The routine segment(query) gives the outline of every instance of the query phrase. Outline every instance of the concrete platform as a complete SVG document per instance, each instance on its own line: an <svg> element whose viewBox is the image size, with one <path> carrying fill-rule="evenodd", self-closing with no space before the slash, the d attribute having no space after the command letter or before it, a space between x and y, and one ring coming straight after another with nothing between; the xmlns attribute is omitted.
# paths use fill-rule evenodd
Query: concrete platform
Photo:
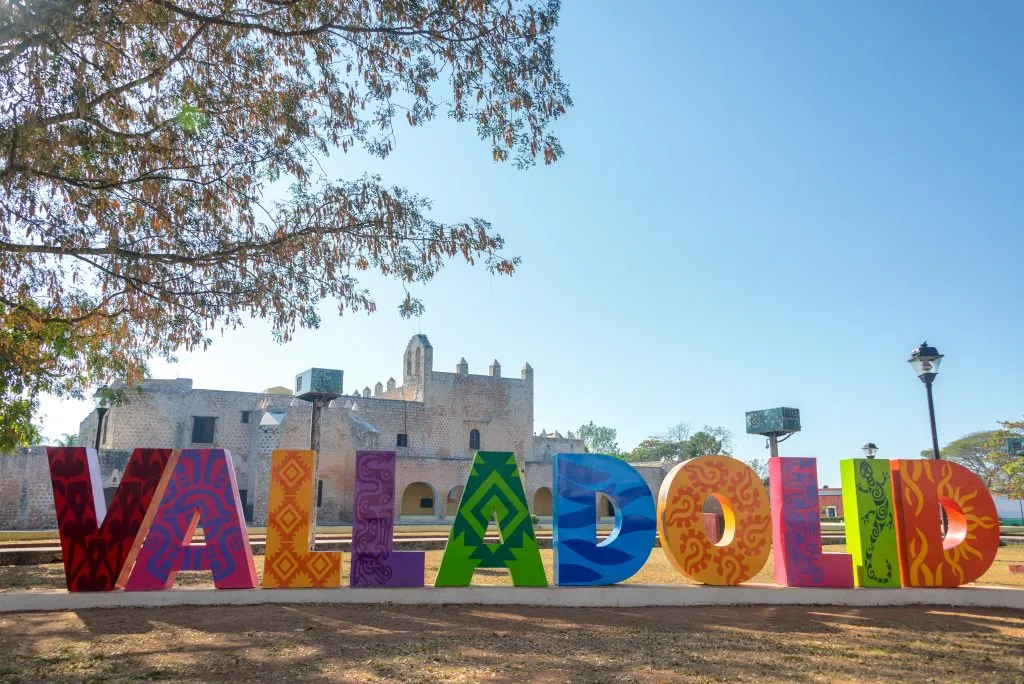
<svg viewBox="0 0 1024 684"><path fill-rule="evenodd" d="M375 604L386 603L408 605L464 604L498 606L524 605L558 607L609 607L751 605L904 606L928 606L958 608L1007 608L1024 611L1024 589L973 586L954 589L806 589L750 584L734 587L643 585L626 585L607 587L575 587L519 588L504 586L476 586L456 588L326 589L223 590L203 589L177 589L149 592L70 593L60 590L0 593L0 613L198 605L330 604Z"/></svg>

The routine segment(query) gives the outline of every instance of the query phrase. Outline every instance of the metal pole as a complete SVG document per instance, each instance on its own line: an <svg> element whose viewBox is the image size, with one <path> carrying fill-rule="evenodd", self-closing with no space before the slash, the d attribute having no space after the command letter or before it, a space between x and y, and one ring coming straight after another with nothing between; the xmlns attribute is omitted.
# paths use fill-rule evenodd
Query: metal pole
<svg viewBox="0 0 1024 684"><path fill-rule="evenodd" d="M312 401L311 431L310 434L310 449L315 452L315 472L318 477L319 471L320 447L321 417L324 401L323 397L314 397ZM315 481L313 494L314 498L311 509L312 515L311 526L311 530L315 530L316 526L318 509L316 497L317 495L319 483ZM310 550L315 552L315 537L311 533L310 546Z"/></svg>
<svg viewBox="0 0 1024 684"><path fill-rule="evenodd" d="M928 402L931 430L933 445L933 457L936 461L940 459L940 453L937 435L935 416L932 389L932 380L928 378L925 382Z"/></svg>
<svg viewBox="0 0 1024 684"><path fill-rule="evenodd" d="M318 397L313 399L312 404L312 413L310 439L310 449L317 452L317 462L319 459L320 439L321 414L323 406L323 399Z"/></svg>
<svg viewBox="0 0 1024 684"><path fill-rule="evenodd" d="M938 442L932 390L933 378L926 378L925 383L928 402L930 422L933 445L933 460L940 460L941 457ZM944 507L940 503L940 523L942 536L945 537L948 527L948 518Z"/></svg>
<svg viewBox="0 0 1024 684"><path fill-rule="evenodd" d="M104 417L107 410L106 408L97 408L98 420L96 432L94 449L98 452L100 448Z"/></svg>
<svg viewBox="0 0 1024 684"><path fill-rule="evenodd" d="M779 457L778 444L778 438L777 434L773 433L769 435L769 439L770 457Z"/></svg>

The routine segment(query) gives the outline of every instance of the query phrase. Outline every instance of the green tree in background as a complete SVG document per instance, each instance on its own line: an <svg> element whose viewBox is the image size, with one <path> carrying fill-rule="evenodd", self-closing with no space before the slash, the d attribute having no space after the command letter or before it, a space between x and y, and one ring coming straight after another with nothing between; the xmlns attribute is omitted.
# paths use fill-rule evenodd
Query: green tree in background
<svg viewBox="0 0 1024 684"><path fill-rule="evenodd" d="M580 427L577 436L582 439L587 453L595 453L611 455L619 455L619 449L616 440L617 432L614 428L597 425L592 421L587 424Z"/></svg>
<svg viewBox="0 0 1024 684"><path fill-rule="evenodd" d="M997 481L993 490L1010 498L1024 498L1024 454L1010 455L1006 447L1006 439L1013 437L1020 438L1024 437L1024 420L1019 421L1000 421L1001 428L994 433L990 442L990 458L995 466Z"/></svg>
<svg viewBox="0 0 1024 684"><path fill-rule="evenodd" d="M418 127L441 115L474 127L492 159L522 167L559 160L563 148L549 129L573 102L554 61L554 36L560 8L559 0L69 0L13 1L0 10L0 450L32 441L39 395L46 393L82 398L89 388L123 378L130 385L146 375L146 360L209 347L216 331L237 328L248 318L267 319L276 339L287 342L298 328L318 328L325 302L338 313L376 310L373 294L360 285L366 272L399 282L406 292L397 307L404 317L423 311L413 292L455 259L482 265L494 274L512 275L520 260L504 253L504 241L484 218L435 219L428 199L371 175L329 176L320 158L357 149L384 159L395 149L400 124Z"/></svg>
<svg viewBox="0 0 1024 684"><path fill-rule="evenodd" d="M768 461L764 459L753 459L746 462L757 475L766 488L769 487L769 478Z"/></svg>
<svg viewBox="0 0 1024 684"><path fill-rule="evenodd" d="M727 428L706 426L702 430L695 433L686 441L686 451L688 459L704 455L730 454L732 450L732 434Z"/></svg>
<svg viewBox="0 0 1024 684"><path fill-rule="evenodd" d="M679 442L656 437L651 437L640 442L629 454L627 460L631 462L645 462L666 460L671 461L682 461L686 456L685 446L686 442Z"/></svg>
<svg viewBox="0 0 1024 684"><path fill-rule="evenodd" d="M942 459L958 463L978 475L989 489L993 488L998 480L998 467L991 457L994 444L994 440L998 441L997 430L975 432L956 439L941 448L940 455ZM933 458L933 449L921 450L921 457L927 459Z"/></svg>
<svg viewBox="0 0 1024 684"><path fill-rule="evenodd" d="M65 447L77 446L79 442L79 437L77 434L65 433L55 441L56 446Z"/></svg>
<svg viewBox="0 0 1024 684"><path fill-rule="evenodd" d="M979 476L986 486L991 492L1012 498L1024 498L1024 454L1011 455L1007 449L1007 439L1024 437L1024 420L1020 421L999 421L1000 428L996 430L971 433L951 442L941 449L940 454L943 459L959 463ZM933 449L921 450L921 458L932 458Z"/></svg>
<svg viewBox="0 0 1024 684"><path fill-rule="evenodd" d="M728 428L705 426L701 431L691 434L689 423L678 423L661 435L646 439L631 451L627 460L631 462L658 461L664 459L670 461L679 461L704 455L729 454L732 448L732 436Z"/></svg>

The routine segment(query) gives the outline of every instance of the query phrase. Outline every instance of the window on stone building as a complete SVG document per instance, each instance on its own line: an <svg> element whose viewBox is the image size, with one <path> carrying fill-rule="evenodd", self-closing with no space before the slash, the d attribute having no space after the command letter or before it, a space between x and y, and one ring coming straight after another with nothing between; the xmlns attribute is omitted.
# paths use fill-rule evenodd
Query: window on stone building
<svg viewBox="0 0 1024 684"><path fill-rule="evenodd" d="M318 508L322 506L323 490L323 480L318 480L317 493L317 502L316 504Z"/></svg>
<svg viewBox="0 0 1024 684"><path fill-rule="evenodd" d="M478 429L474 429L470 431L469 440L469 450L480 450L480 434Z"/></svg>
<svg viewBox="0 0 1024 684"><path fill-rule="evenodd" d="M250 423L251 415L252 411L241 411L241 421L244 425Z"/></svg>
<svg viewBox="0 0 1024 684"><path fill-rule="evenodd" d="M397 436L396 446L401 447L408 447L408 435L404 433L399 433Z"/></svg>
<svg viewBox="0 0 1024 684"><path fill-rule="evenodd" d="M429 498L421 498L419 501L419 505L421 509L433 509L434 505L433 499Z"/></svg>
<svg viewBox="0 0 1024 684"><path fill-rule="evenodd" d="M193 444L214 444L214 439L216 417L207 417L193 416L192 436L191 440Z"/></svg>

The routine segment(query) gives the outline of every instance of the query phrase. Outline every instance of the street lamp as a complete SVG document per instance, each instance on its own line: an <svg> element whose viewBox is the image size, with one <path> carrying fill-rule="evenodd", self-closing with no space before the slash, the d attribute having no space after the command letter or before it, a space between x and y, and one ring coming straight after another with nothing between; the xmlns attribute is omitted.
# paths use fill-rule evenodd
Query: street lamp
<svg viewBox="0 0 1024 684"><path fill-rule="evenodd" d="M877 445L869 442L864 445L862 449L867 459L874 459L877 453L878 449Z"/></svg>
<svg viewBox="0 0 1024 684"><path fill-rule="evenodd" d="M932 385L943 357L934 347L928 346L927 342L923 342L920 346L912 351L911 356L908 360L915 372L926 387L933 445L933 458L938 460L940 456L935 419L932 389Z"/></svg>
<svg viewBox="0 0 1024 684"><path fill-rule="evenodd" d="M110 401L106 394L107 386L102 386L97 391L93 397L98 417L94 448L98 451L100 447L104 417L110 406Z"/></svg>

